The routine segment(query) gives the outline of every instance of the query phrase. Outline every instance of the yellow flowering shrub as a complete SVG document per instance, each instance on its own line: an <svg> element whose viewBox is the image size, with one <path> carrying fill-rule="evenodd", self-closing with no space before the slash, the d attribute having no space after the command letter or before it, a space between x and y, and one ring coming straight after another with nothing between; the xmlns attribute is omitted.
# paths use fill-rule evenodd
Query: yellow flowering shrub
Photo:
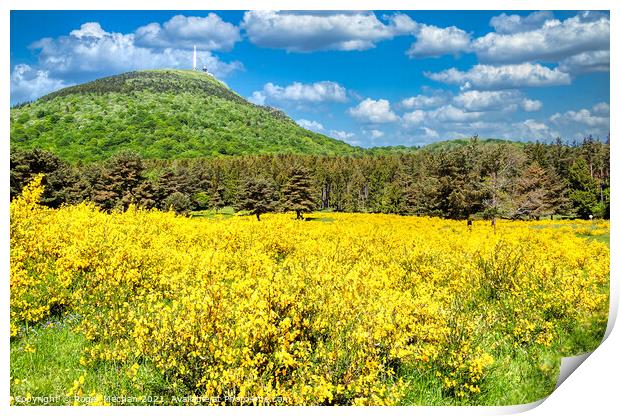
<svg viewBox="0 0 620 416"><path fill-rule="evenodd" d="M313 221L293 221L288 214L271 214L258 222L252 217L236 216L229 220L190 218L132 207L124 213L103 213L88 203L52 210L36 204L42 190L37 177L11 205L11 337L19 337L21 329L54 315L73 314L79 320L76 328L89 340L79 362L90 367L106 361L127 364L127 377L134 380L143 362L156 367L170 384L170 394L181 391L200 397L227 396L280 398L282 404L398 404L408 387L402 368L424 368L435 372L446 394L462 399L483 393L485 379L497 363L497 343L503 340L521 348L552 348L558 341L559 327L567 329L607 320L609 249L603 244L577 237L559 221L552 222L558 227L534 228L531 222L498 221L497 235L489 224L475 224L471 233L464 222L438 219L375 214L313 214ZM78 380L68 394L80 393L84 380Z"/></svg>

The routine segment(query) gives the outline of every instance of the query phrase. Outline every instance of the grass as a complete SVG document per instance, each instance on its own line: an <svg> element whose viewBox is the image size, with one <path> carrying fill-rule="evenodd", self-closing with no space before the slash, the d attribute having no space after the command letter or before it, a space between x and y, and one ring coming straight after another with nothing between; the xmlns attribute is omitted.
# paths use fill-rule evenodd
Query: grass
<svg viewBox="0 0 620 416"><path fill-rule="evenodd" d="M193 211L190 215L194 218L221 219L228 219L235 215L235 211L233 207L227 206L217 210L210 209L212 210Z"/></svg>
<svg viewBox="0 0 620 416"><path fill-rule="evenodd" d="M495 367L486 378L484 386L485 388L478 400L484 403L492 403L496 405L512 405L518 403L528 403L539 400L551 394L555 386L559 372L560 357L554 355L550 352L545 352L541 349L539 353L533 356L528 355L523 349L515 348L512 355L504 355L501 362L495 362Z"/></svg>
<svg viewBox="0 0 620 416"><path fill-rule="evenodd" d="M554 355L541 349L533 356L528 355L524 349L506 346L512 350L508 353L503 354L501 360L496 361L483 382L483 392L474 399L459 401L443 392L441 380L435 376L436 369L405 368L401 373L406 381L410 383L410 387L406 396L402 401L401 405L442 405L446 406L463 405L483 405L488 402L497 405L513 405L517 403L529 403L543 398L551 394L555 386L559 372L560 357Z"/></svg>
<svg viewBox="0 0 620 416"><path fill-rule="evenodd" d="M303 218L307 221L314 221L330 223L328 222L334 222L334 218L328 217L305 217Z"/></svg>
<svg viewBox="0 0 620 416"><path fill-rule="evenodd" d="M530 228L537 229L552 228L571 227L575 233L576 236L587 239L591 241L595 241L606 244L608 246L610 246L610 233L608 232L601 234L595 235L587 233L581 233L576 230L582 230L583 226L576 224L565 223L567 224L540 225L534 225ZM591 224L591 230L594 231L597 227L596 222Z"/></svg>
<svg viewBox="0 0 620 416"><path fill-rule="evenodd" d="M69 319L63 321L51 322L29 329L25 335L17 341L11 343L10 365L11 387L11 395L16 396L30 394L43 397L63 397L76 379L83 374L79 361L81 352L85 344L85 340L82 336L71 331Z"/></svg>
<svg viewBox="0 0 620 416"><path fill-rule="evenodd" d="M410 387L406 395L401 402L402 405L451 405L455 402L449 398L442 397L442 382L433 373L432 369L411 368L407 368L402 371L402 375L405 381L410 383Z"/></svg>
<svg viewBox="0 0 620 416"><path fill-rule="evenodd" d="M246 211L242 211L236 212L234 208L235 207L227 206L217 210L210 210L194 211L190 214L192 218L203 218L213 220L225 220L230 218L236 215L251 215ZM305 216L305 221L333 222L335 219L328 217L319 217Z"/></svg>
<svg viewBox="0 0 620 416"><path fill-rule="evenodd" d="M72 405L77 396L69 393L75 382L79 382L80 376L84 377L82 388L84 395L80 399L84 404L89 398L89 394L95 391L109 397L116 396L134 397L159 395L166 390L165 381L155 369L142 363L133 378L131 372L131 366L111 363L93 368L88 368L80 364L81 355L88 342L83 336L72 330L72 317L65 317L59 320L51 321L31 328L19 339L11 342L10 367L11 386L10 393L15 400L15 404L27 404Z"/></svg>
<svg viewBox="0 0 620 416"><path fill-rule="evenodd" d="M592 241L595 241L607 244L609 247L610 245L610 234L608 233L600 235L592 235L576 233L577 236L579 237L588 239Z"/></svg>

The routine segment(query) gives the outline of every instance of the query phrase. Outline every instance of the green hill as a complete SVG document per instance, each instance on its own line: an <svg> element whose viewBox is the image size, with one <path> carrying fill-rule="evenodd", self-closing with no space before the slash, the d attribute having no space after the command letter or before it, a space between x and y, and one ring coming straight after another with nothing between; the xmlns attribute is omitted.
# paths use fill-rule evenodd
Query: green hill
<svg viewBox="0 0 620 416"><path fill-rule="evenodd" d="M430 152L455 149L465 145L471 142L472 138L460 138L455 139L439 141L427 144L423 146L403 146L405 145L390 146L374 147L366 150L371 154L378 155L386 155L402 153L413 153L421 151L430 151ZM522 148L529 142L516 141L504 139L488 138L479 138L478 142L480 146L497 145L504 144Z"/></svg>
<svg viewBox="0 0 620 416"><path fill-rule="evenodd" d="M210 75L201 72L177 70L151 70L125 73L62 89L41 98L34 102L11 109L11 150L37 148L53 151L67 161L89 161L103 159L121 150L134 150L146 158L169 159L228 154L282 153L338 155L362 153L362 149L302 128L280 110L252 104Z"/></svg>
<svg viewBox="0 0 620 416"><path fill-rule="evenodd" d="M423 149L432 151L435 150L448 150L462 146L467 144L472 140L469 138L460 138L456 139L434 142L423 147ZM526 144L526 142L516 141L503 139L489 138L481 138L477 140L482 146L492 144L506 144L511 145L523 148Z"/></svg>

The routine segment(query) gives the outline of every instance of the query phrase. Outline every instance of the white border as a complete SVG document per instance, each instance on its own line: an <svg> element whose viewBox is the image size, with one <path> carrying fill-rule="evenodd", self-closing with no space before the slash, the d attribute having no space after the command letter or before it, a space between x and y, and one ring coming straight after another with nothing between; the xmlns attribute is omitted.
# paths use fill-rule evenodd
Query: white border
<svg viewBox="0 0 620 416"><path fill-rule="evenodd" d="M0 222L0 237L3 250L0 258L3 286L0 296L1 312L0 329L2 370L0 380L0 414L17 415L31 415L35 414L64 415L87 413L92 415L133 414L166 415L180 413L180 409L163 407L147 408L91 408L9 407L9 259L9 133L10 25L10 10L221 10L281 9L318 10L356 9L361 10L611 10L611 85L610 107L616 109L618 93L617 72L619 55L618 30L615 17L620 5L619 1L603 0L505 0L501 2L484 0L441 0L418 2L395 0L371 1L334 0L327 2L300 0L209 1L187 0L176 1L146 0L135 1L107 0L80 1L72 0L6 0L1 3L0 30L3 42L2 67L3 80L1 94L3 116L0 120L3 134L0 146L3 164L1 175L3 189ZM620 337L617 330L610 332L608 337L575 372L547 399L528 413L532 415L565 414L610 414L610 409L617 409L620 402L618 392L620 368ZM326 408L272 408L262 409L250 408L234 409L235 413L247 414L259 412L282 415L294 412L317 414L327 411L339 414L372 414L379 413L402 414L463 414L470 415L515 413L536 406L532 404L528 406L490 407ZM617 202L620 197L618 186L618 150L612 145L611 154L612 200L611 247L615 255L619 235L616 220L618 215ZM618 279L619 257L611 255L612 310L618 311ZM183 414L229 414L231 410L226 408L189 408L182 410ZM611 130L617 131L618 118L611 116ZM609 319L615 322L615 314Z"/></svg>

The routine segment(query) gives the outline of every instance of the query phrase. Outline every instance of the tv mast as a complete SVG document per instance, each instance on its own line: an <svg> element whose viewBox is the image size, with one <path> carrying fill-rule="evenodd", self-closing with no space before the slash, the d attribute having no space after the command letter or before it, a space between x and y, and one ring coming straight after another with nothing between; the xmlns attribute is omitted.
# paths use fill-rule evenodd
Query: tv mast
<svg viewBox="0 0 620 416"><path fill-rule="evenodd" d="M193 69L194 71L198 71L199 70L197 66L197 58L196 45L194 45L193 48ZM203 65L202 69L202 73L203 72L209 75L214 76L214 75L209 72L206 65Z"/></svg>
<svg viewBox="0 0 620 416"><path fill-rule="evenodd" d="M196 71L197 69L197 60L196 45L194 45L193 48L193 70Z"/></svg>

